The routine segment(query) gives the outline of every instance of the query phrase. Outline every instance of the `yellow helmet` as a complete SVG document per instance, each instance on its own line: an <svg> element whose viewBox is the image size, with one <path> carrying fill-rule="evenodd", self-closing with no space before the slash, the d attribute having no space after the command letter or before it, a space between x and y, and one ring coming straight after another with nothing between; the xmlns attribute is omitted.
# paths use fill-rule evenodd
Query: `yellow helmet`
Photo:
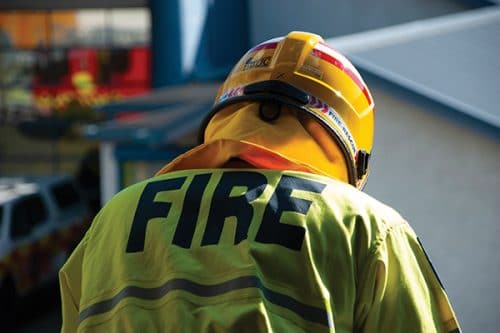
<svg viewBox="0 0 500 333"><path fill-rule="evenodd" d="M206 118L201 127L200 138L202 142L206 126L214 114L232 104L247 101L266 101L284 104L306 113L318 120L327 130L342 152L347 165L349 183L360 189L364 186L368 172L368 163L373 144L374 120L374 101L361 76L349 60L326 44L320 35L303 32L291 32L285 37L275 38L255 46L246 53L234 67L218 91L212 111Z"/></svg>

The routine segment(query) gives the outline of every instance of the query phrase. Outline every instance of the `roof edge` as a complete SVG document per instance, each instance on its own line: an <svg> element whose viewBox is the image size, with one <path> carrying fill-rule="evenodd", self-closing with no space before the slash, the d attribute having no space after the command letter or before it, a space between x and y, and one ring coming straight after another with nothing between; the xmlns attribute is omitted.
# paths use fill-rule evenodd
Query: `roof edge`
<svg viewBox="0 0 500 333"><path fill-rule="evenodd" d="M428 36L435 36L453 31L462 30L472 26L480 26L491 22L500 19L500 6L490 6L479 9L470 10L460 13L445 15L433 18L414 21L406 23L363 32L356 33L338 37L331 38L324 40L332 47L346 54L365 51L399 43L413 40Z"/></svg>

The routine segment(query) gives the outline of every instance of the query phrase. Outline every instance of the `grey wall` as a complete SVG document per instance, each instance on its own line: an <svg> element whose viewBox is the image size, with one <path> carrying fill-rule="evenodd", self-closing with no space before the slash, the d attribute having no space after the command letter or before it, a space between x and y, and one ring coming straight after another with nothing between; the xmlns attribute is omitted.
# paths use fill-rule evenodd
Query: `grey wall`
<svg viewBox="0 0 500 333"><path fill-rule="evenodd" d="M365 191L397 209L412 225L420 237L443 282L461 323L464 332L496 333L500 325L498 314L500 307L500 258L497 253L500 246L500 175L500 143L497 139L467 125L445 116L406 98L402 98L376 83L368 81L376 103L376 129L372 171Z"/></svg>
<svg viewBox="0 0 500 333"><path fill-rule="evenodd" d="M457 0L389 0L377 1L355 0L346 1L316 0L303 1L299 0L249 0L250 22L250 40L253 45L262 41L285 34L293 30L303 30L317 33L327 38L406 22L436 16L462 11L471 8L465 2Z"/></svg>

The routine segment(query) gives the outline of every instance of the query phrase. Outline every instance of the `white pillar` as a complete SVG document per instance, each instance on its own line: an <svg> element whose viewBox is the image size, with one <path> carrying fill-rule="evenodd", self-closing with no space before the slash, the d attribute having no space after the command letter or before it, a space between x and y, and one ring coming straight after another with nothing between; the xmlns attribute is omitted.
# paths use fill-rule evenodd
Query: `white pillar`
<svg viewBox="0 0 500 333"><path fill-rule="evenodd" d="M119 182L119 166L115 156L115 144L110 142L102 142L100 145L100 179L101 201L102 206L112 198L112 196L118 192L120 187Z"/></svg>

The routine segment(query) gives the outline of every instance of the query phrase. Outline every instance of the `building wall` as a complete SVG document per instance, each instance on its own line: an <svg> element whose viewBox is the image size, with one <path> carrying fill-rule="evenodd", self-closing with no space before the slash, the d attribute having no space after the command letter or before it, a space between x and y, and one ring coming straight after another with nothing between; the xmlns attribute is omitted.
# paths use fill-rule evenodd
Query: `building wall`
<svg viewBox="0 0 500 333"><path fill-rule="evenodd" d="M500 166L500 141L487 132L451 118L452 113L442 113L437 106L407 98L373 80L369 82L376 104L376 130L371 173L366 189L368 193L397 209L412 225L419 235L443 282L461 323L464 332L498 332L500 321L497 314L500 304L498 296L500 269L500 260L498 256L500 225L497 220L500 215L500 177L498 173Z"/></svg>
<svg viewBox="0 0 500 333"><path fill-rule="evenodd" d="M454 0L395 0L373 1L368 2L363 0L339 1L309 0L305 7L303 1L297 0L277 0L273 1L249 0L250 24L250 39L253 44L278 36L283 35L293 30L303 30L317 33L326 38L392 25L415 20L453 13L469 9L472 5L464 1Z"/></svg>

